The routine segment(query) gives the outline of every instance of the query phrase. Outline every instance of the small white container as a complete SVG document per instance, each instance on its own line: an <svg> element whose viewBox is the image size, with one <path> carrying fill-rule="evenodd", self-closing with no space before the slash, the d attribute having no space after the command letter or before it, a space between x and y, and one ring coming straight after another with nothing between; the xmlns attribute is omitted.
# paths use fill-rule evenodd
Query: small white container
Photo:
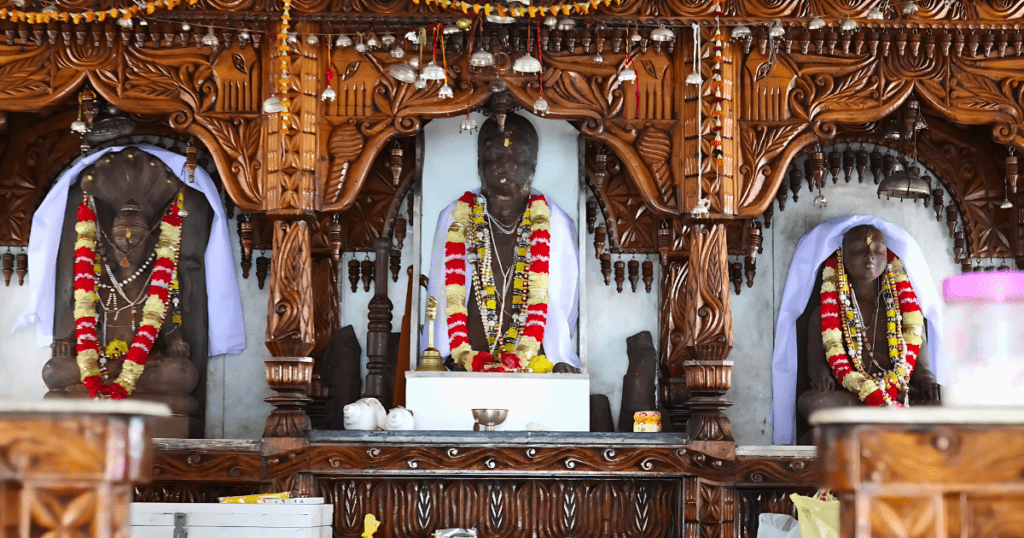
<svg viewBox="0 0 1024 538"><path fill-rule="evenodd" d="M945 333L944 338L949 361L943 395L943 404L959 406L1024 406L1024 277L1024 271L968 272L948 278L943 282L943 292L946 303L944 317Z"/></svg>
<svg viewBox="0 0 1024 538"><path fill-rule="evenodd" d="M321 504L229 504L207 503L131 503L129 514L131 538L169 538L174 536L175 514L184 514L184 528L189 538L331 538L334 508L333 504L324 504L320 498Z"/></svg>

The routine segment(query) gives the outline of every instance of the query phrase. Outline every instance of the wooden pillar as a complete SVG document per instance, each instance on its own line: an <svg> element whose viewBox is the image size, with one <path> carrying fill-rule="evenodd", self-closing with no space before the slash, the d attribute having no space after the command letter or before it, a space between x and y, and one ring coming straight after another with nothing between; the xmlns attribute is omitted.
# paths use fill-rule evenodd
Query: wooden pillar
<svg viewBox="0 0 1024 538"><path fill-rule="evenodd" d="M731 384L732 361L726 360L733 346L733 341L725 225L718 223L701 223L682 227L673 246L687 251L686 258L669 262L663 284L661 332L662 363L669 376L662 383L662 401L676 430L684 423L693 449L721 459L732 459L736 452L730 421L723 411L732 404L724 398Z"/></svg>
<svg viewBox="0 0 1024 538"><path fill-rule="evenodd" d="M369 303L367 344L368 370L363 396L377 398L387 410L391 407L393 396L393 374L389 375L388 360L388 342L390 337L393 304L388 295L388 271L389 255L392 248L391 236L380 236L374 242L375 256L375 294Z"/></svg>
<svg viewBox="0 0 1024 538"><path fill-rule="evenodd" d="M308 223L300 221L275 221L273 239L273 260L271 265L267 325L265 339L267 347L274 356L265 358L268 385L277 392L267 399L275 408L267 419L264 437L302 437L310 428L310 421L304 408L312 399L307 395L311 389L313 360L309 355L315 344L313 313L312 267Z"/></svg>
<svg viewBox="0 0 1024 538"><path fill-rule="evenodd" d="M135 484L148 482L152 470L153 450L146 416L167 416L167 409L162 405L139 402L92 402L52 400L25 405L0 406L0 538L28 538L38 536L88 536L94 538L125 538L129 536L128 512Z"/></svg>

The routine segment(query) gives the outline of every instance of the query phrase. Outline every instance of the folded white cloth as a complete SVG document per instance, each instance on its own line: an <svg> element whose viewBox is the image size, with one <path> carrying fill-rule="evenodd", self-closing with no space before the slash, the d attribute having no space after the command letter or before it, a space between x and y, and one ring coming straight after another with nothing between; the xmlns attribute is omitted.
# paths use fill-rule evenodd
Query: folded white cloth
<svg viewBox="0 0 1024 538"><path fill-rule="evenodd" d="M184 156L153 146L137 146L142 150L156 156L189 187L203 192L214 212L211 234L204 257L209 319L209 354L241 353L245 348L245 331L240 295L228 231L225 210L216 187L209 175L201 168L195 168L194 183L188 183ZM55 284L57 259L69 189L82 171L105 154L122 150L127 146L116 146L101 150L82 158L62 174L42 202L33 216L28 253L31 270L29 301L12 332L16 332L34 324L36 329L37 343L41 348L52 344L55 306Z"/></svg>

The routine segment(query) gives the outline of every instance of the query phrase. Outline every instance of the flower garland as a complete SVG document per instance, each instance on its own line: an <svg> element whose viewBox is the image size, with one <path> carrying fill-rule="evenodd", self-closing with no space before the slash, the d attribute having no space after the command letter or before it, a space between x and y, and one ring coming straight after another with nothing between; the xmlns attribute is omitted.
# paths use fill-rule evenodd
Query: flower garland
<svg viewBox="0 0 1024 538"><path fill-rule="evenodd" d="M921 347L924 319L918 301L900 260L892 251L888 251L888 265L883 277L883 293L886 303L887 342L893 369L871 376L866 372L862 359L863 341L866 335L858 332L857 325L864 326L853 303L855 299L844 269L841 248L826 261L821 289L821 328L826 357L836 380L870 406L898 405L898 391L907 389ZM893 289L898 295L898 300L893 300Z"/></svg>
<svg viewBox="0 0 1024 538"><path fill-rule="evenodd" d="M161 232L156 249L157 258L154 264L139 329L131 345L112 343L106 351L125 353L121 374L111 385L106 385L103 378L106 368L99 365L100 353L97 326L97 304L96 280L101 271L96 251L97 231L96 214L88 194L78 208L75 250L74 310L77 353L76 361L79 367L82 381L92 397L103 394L115 399L123 399L133 392L163 323L171 290L177 286L177 271L182 220L180 214L184 193L182 189L177 196L170 210L162 219L160 225Z"/></svg>
<svg viewBox="0 0 1024 538"><path fill-rule="evenodd" d="M551 371L552 365L543 355L537 355L544 337L548 307L548 286L550 243L550 209L543 195L532 196L520 223L521 237L529 238L517 243L513 284L513 317L508 332L502 336L500 317L496 314L497 304L493 275L487 262L489 234L486 221L483 197L467 191L458 201L454 213L455 221L449 229L445 249L446 313L450 346L454 359L467 370L481 372L532 371L538 373ZM465 268L468 256L476 267L473 276L488 341L494 352L472 350L468 338L468 311L465 306L467 290Z"/></svg>
<svg viewBox="0 0 1024 538"><path fill-rule="evenodd" d="M485 16L490 16L494 13L501 17L543 17L547 14L569 16L574 13L582 15L589 15L591 8L596 12L601 4L607 7L611 4L611 0L593 0L550 6L522 6L506 7L499 4L492 5L488 3L483 4L466 2L461 0L423 0L426 5L435 4L443 8L461 9L463 14L468 14L471 9L478 16L482 10ZM412 0L414 4L419 4L421 0ZM616 0L616 5L621 5L622 0Z"/></svg>
<svg viewBox="0 0 1024 538"><path fill-rule="evenodd" d="M140 5L134 5L124 8L112 8L108 10L104 10L77 12L55 11L31 12L5 8L0 9L0 20L9 20L13 22L25 22L29 24L48 24L52 22L70 22L76 25L83 23L103 22L108 18L129 21L134 17L142 13L151 15L159 8L163 7L170 11L183 4L182 0L156 0L146 2ZM186 0L188 5L193 6L197 4L199 0Z"/></svg>
<svg viewBox="0 0 1024 538"><path fill-rule="evenodd" d="M714 108L712 113L713 123L712 130L715 136L712 146L712 158L720 176L724 162L722 128L722 120L725 115L723 108L724 98L724 83L722 74L724 41L720 26L720 18L723 13L724 0L714 0L715 31L713 37L712 89Z"/></svg>

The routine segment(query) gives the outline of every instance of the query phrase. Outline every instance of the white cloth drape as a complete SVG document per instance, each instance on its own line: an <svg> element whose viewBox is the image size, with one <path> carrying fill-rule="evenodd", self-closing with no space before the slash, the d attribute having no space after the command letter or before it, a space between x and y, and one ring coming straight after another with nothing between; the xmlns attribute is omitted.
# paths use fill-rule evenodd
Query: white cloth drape
<svg viewBox="0 0 1024 538"><path fill-rule="evenodd" d="M774 443L779 444L791 444L795 442L795 409L797 374L796 320L803 312L811 295L819 266L837 249L841 247L843 236L849 229L861 225L872 225L883 233L888 248L901 258L928 325L928 356L934 373L938 376L943 348L941 344L942 316L941 303L925 258L917 242L904 230L875 216L858 215L833 219L814 228L800 240L793 258L784 290L776 329L772 368L773 384L772 418L774 426Z"/></svg>
<svg viewBox="0 0 1024 538"><path fill-rule="evenodd" d="M553 363L566 362L578 368L579 358L573 342L577 323L579 302L579 269L576 238L571 219L548 196L547 201L550 208L550 231L551 235L548 296L548 312L543 344L546 357ZM435 325L434 347L444 356L450 355L448 331L445 315L446 310L445 275L443 261L448 229L453 222L457 200L444 209L439 216L434 238L429 277L429 294L438 301L438 315ZM473 266L466 260L467 287L466 305L470 299L469 291ZM427 328L421 336L420 350L427 348Z"/></svg>
<svg viewBox="0 0 1024 538"><path fill-rule="evenodd" d="M245 330L240 295L229 238L225 211L216 187L206 171L197 167L194 176L194 183L188 183L184 156L157 147L137 146L142 150L158 158L189 187L203 192L214 212L211 234L204 257L209 319L209 354L241 353L245 348ZM44 199L33 217L28 253L31 270L29 302L14 328L15 332L34 324L39 347L48 346L53 342L56 265L69 189L83 170L105 154L122 150L127 146L117 146L104 149L81 159L64 172Z"/></svg>

